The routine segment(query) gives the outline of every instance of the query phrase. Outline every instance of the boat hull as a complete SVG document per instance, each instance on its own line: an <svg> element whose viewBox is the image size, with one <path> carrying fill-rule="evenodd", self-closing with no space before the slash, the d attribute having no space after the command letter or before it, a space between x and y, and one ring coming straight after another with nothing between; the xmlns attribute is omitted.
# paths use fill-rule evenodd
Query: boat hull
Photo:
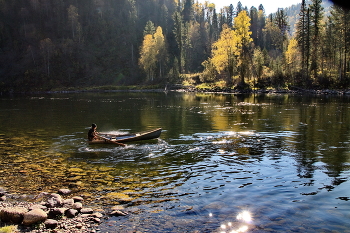
<svg viewBox="0 0 350 233"><path fill-rule="evenodd" d="M158 138L161 134L162 128L158 128L153 130L136 133L126 134L115 135L109 134L101 134L102 138L97 140L89 141L89 144L112 144L119 143L132 142L144 140L148 140Z"/></svg>

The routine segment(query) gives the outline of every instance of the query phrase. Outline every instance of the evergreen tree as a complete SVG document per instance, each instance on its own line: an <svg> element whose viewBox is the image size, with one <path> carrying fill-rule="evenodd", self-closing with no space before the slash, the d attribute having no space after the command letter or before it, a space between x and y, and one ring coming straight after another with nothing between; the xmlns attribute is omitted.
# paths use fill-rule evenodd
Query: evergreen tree
<svg viewBox="0 0 350 233"><path fill-rule="evenodd" d="M306 67L308 67L307 62L307 52L306 50L308 46L307 44L308 38L307 39L308 33L307 28L308 22L308 17L307 13L308 11L306 5L305 0L302 0L301 7L299 15L299 20L297 24L296 38L298 42L298 44L301 54L301 64L302 74L306 74L306 78L308 73Z"/></svg>
<svg viewBox="0 0 350 233"><path fill-rule="evenodd" d="M319 69L319 65L318 65L320 53L321 37L321 29L322 25L321 25L323 17L323 7L321 6L322 0L312 0L312 4L310 6L310 26L312 43L311 50L311 61L310 72L312 72L314 78L317 78L317 74Z"/></svg>
<svg viewBox="0 0 350 233"><path fill-rule="evenodd" d="M193 16L193 0L185 0L184 3L184 5L182 13L183 18L184 22L190 22L192 20Z"/></svg>
<svg viewBox="0 0 350 233"><path fill-rule="evenodd" d="M150 21L147 21L143 34L143 36L148 35L146 34L154 35L155 31L155 27L153 22L149 20Z"/></svg>
<svg viewBox="0 0 350 233"><path fill-rule="evenodd" d="M261 4L259 7L258 15L257 30L257 45L261 46L259 47L262 48L263 48L264 45L263 30L265 27L266 20L264 8Z"/></svg>
<svg viewBox="0 0 350 233"><path fill-rule="evenodd" d="M349 26L350 18L350 11L335 5L332 7L330 19L328 20L332 22L329 24L332 29L330 32L336 43L333 46L338 54L339 61L336 63L338 63L339 79L340 82L346 77L349 65L348 59L350 56L349 51L350 53L350 24Z"/></svg>
<svg viewBox="0 0 350 233"><path fill-rule="evenodd" d="M239 51L239 71L240 81L239 85L244 86L245 84L245 77L247 76L249 68L250 58L250 44L252 41L251 35L252 33L250 30L250 19L246 11L241 11L238 15L234 20L234 26L236 33L238 44L237 46Z"/></svg>
<svg viewBox="0 0 350 233"><path fill-rule="evenodd" d="M250 29L252 33L252 38L254 42L255 45L259 44L258 43L258 26L259 28L258 12L256 8L255 7L251 7L250 11L250 15L251 23Z"/></svg>
<svg viewBox="0 0 350 233"><path fill-rule="evenodd" d="M238 15L242 10L243 12L243 6L240 0L237 4L236 9L236 16L238 16Z"/></svg>
<svg viewBox="0 0 350 233"><path fill-rule="evenodd" d="M232 4L230 4L230 6L228 7L227 18L227 22L229 28L230 26L230 29L233 25L234 12L234 8Z"/></svg>

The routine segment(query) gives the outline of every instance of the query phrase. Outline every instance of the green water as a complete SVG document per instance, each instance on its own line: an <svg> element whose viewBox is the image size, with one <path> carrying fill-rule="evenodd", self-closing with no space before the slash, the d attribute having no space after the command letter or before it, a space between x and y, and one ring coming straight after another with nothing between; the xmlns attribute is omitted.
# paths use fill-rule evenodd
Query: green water
<svg viewBox="0 0 350 233"><path fill-rule="evenodd" d="M14 196L26 194L29 200L41 192L55 192L60 188L71 188L75 195L83 195L87 204L107 208L114 205L123 205L130 214L126 217L112 217L101 225L101 232L127 232L135 230L153 232L230 232L234 230L242 232L350 232L350 190L350 96L245 95L178 93L117 93L46 94L31 96L0 96L0 185ZM163 127L163 132L159 139L136 143L130 143L124 148L107 145L87 145L86 135L91 123L97 123L99 132L134 132Z"/></svg>

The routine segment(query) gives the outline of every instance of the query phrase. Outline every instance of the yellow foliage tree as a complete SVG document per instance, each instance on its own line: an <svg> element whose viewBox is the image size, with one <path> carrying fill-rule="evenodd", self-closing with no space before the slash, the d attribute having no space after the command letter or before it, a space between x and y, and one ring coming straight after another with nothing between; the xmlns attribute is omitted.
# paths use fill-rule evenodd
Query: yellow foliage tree
<svg viewBox="0 0 350 233"><path fill-rule="evenodd" d="M162 74L162 68L166 60L166 47L165 40L162 29L160 26L158 26L155 33L153 37L154 39L155 48L156 52L156 59L158 63L159 71L159 75L161 78Z"/></svg>
<svg viewBox="0 0 350 233"><path fill-rule="evenodd" d="M139 63L142 69L146 72L147 76L147 80L153 81L157 67L157 64L159 64L160 77L162 73L162 65L166 59L166 45L163 33L162 28L158 26L154 35L146 34L144 37L143 43L140 50L140 56Z"/></svg>
<svg viewBox="0 0 350 233"><path fill-rule="evenodd" d="M224 72L228 72L229 76L228 83L230 83L233 75L234 70L234 66L236 63L237 57L239 56L239 52L237 46L238 43L235 31L227 27L225 24L218 40L212 46L212 57L211 61L215 67L218 73L221 74Z"/></svg>
<svg viewBox="0 0 350 233"><path fill-rule="evenodd" d="M212 46L212 58L208 60L215 66L216 71L220 74L227 71L228 75L227 85L230 85L235 71L239 71L240 79L240 83L244 85L244 79L249 69L249 65L251 60L249 56L250 51L249 50L251 42L253 41L251 37L252 32L250 30L250 19L246 11L241 11L235 19L234 22L234 29L230 28L225 24L218 40ZM206 62L206 67L209 67Z"/></svg>
<svg viewBox="0 0 350 233"><path fill-rule="evenodd" d="M289 42L288 47L285 53L286 64L287 66L287 71L289 75L292 75L292 71L295 70L298 65L300 61L299 51L298 48L298 44L297 40L293 38Z"/></svg>
<svg viewBox="0 0 350 233"><path fill-rule="evenodd" d="M143 43L141 49L139 62L142 69L145 71L147 75L147 79L153 79L154 75L154 71L156 66L156 53L154 44L153 35L149 34L148 34L144 36L144 38Z"/></svg>

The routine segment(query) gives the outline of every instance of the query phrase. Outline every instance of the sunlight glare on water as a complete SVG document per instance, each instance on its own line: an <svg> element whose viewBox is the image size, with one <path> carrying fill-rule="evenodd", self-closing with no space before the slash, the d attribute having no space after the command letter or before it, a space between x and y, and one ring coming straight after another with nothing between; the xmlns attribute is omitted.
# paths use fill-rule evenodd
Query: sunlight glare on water
<svg viewBox="0 0 350 233"><path fill-rule="evenodd" d="M249 228L249 224L252 224L252 217L250 212L248 211L242 211L236 216L236 220L237 218L238 222L228 222L224 224L221 224L220 229L221 229L220 233L239 233L248 232Z"/></svg>

